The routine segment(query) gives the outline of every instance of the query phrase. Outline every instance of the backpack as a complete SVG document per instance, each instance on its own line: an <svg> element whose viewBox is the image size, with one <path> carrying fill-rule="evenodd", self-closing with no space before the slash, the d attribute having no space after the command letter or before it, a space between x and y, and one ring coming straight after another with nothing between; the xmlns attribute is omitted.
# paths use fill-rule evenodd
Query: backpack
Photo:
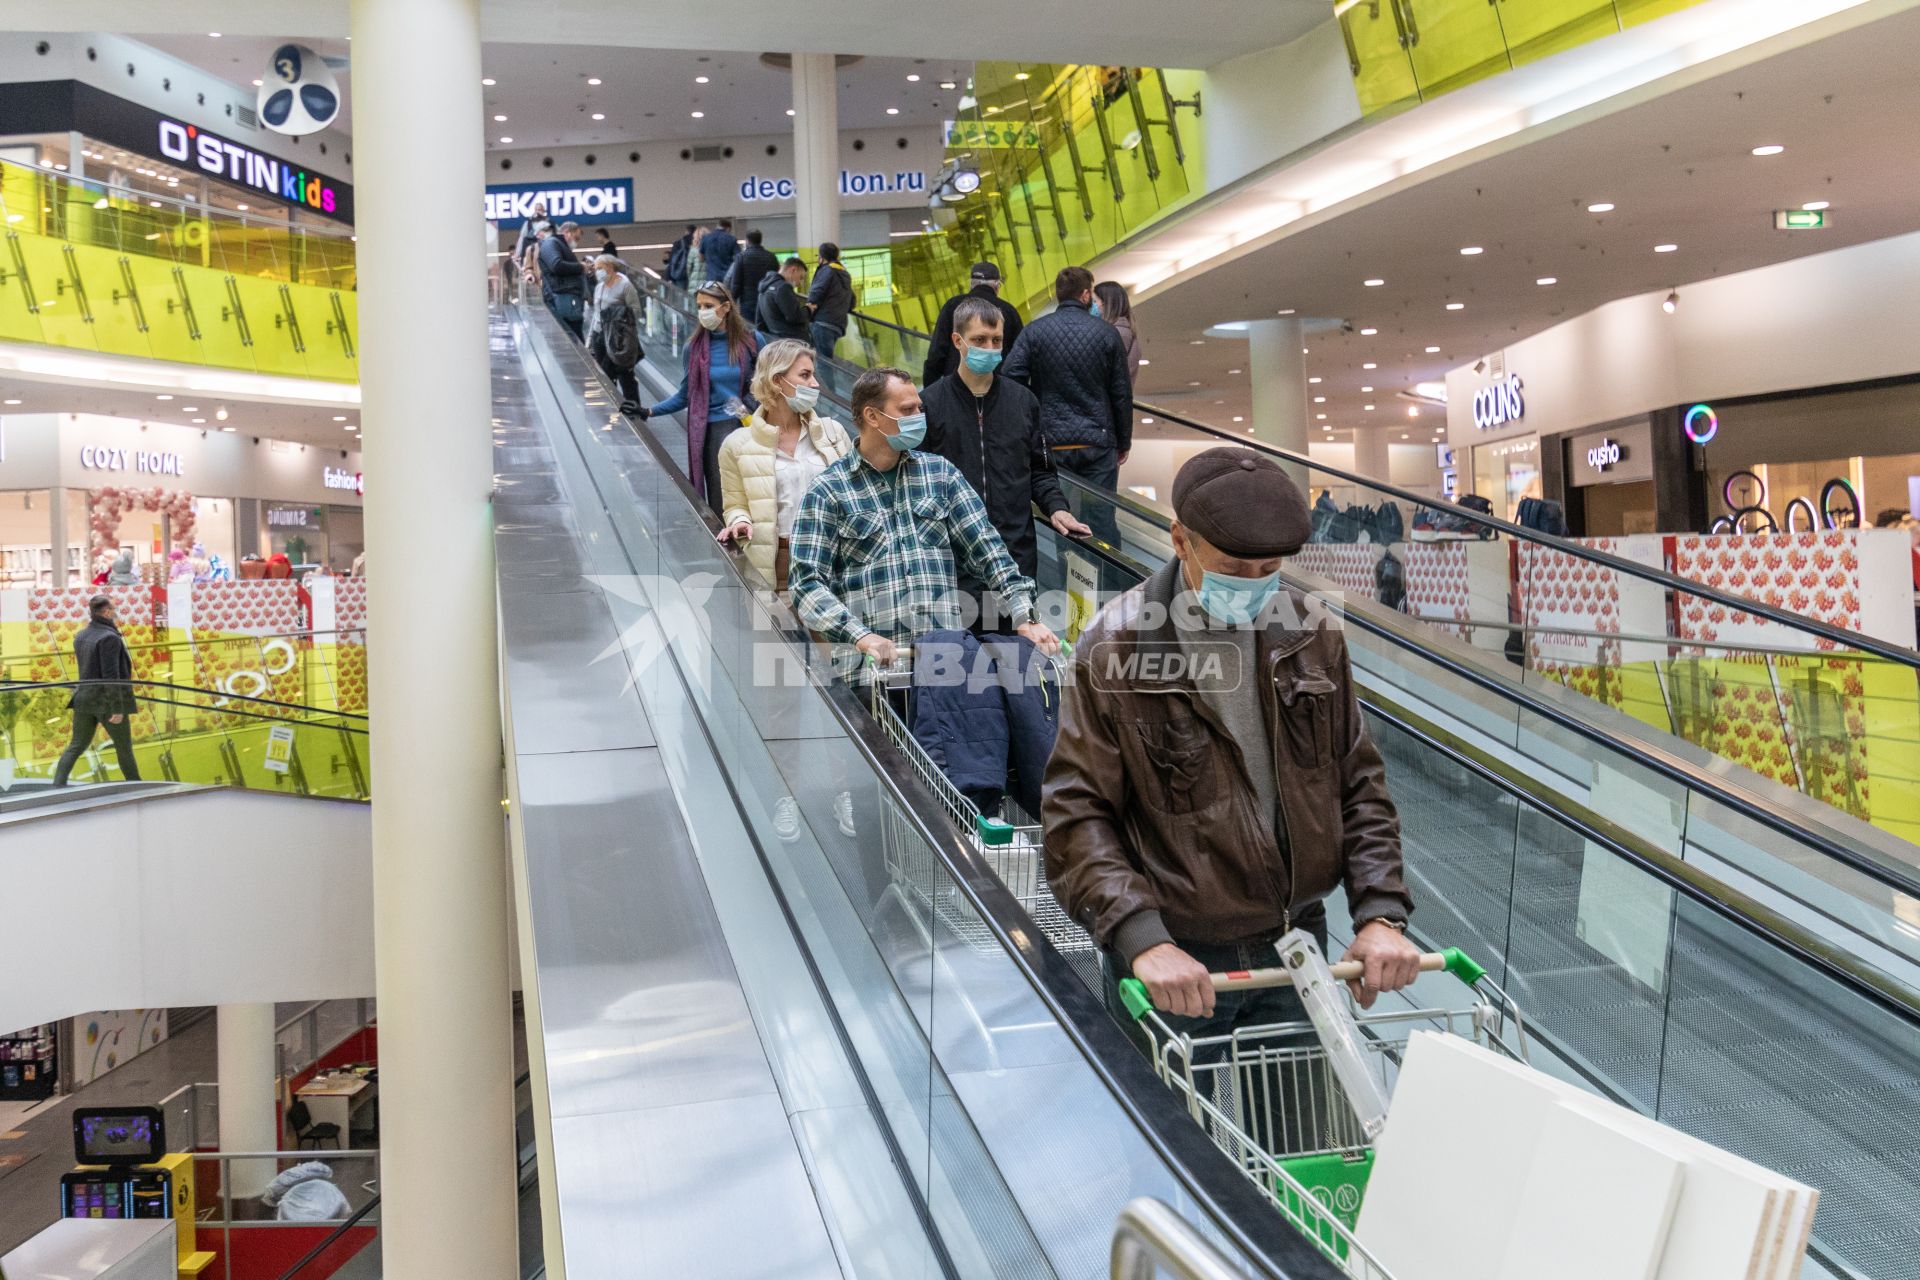
<svg viewBox="0 0 1920 1280"><path fill-rule="evenodd" d="M608 308L602 318L603 341L608 360L620 370L630 370L644 358L638 334L637 319L629 306L623 303L615 303Z"/></svg>
<svg viewBox="0 0 1920 1280"><path fill-rule="evenodd" d="M1389 551L1380 557L1375 566L1375 582L1378 600L1382 605L1397 611L1405 611L1407 591L1405 570L1401 561Z"/></svg>

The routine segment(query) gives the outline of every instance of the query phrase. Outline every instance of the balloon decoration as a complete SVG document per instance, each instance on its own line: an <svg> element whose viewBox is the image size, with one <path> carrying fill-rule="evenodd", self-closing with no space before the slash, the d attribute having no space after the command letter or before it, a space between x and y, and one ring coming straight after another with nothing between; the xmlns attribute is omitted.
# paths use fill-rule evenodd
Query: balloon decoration
<svg viewBox="0 0 1920 1280"><path fill-rule="evenodd" d="M171 521L172 539L179 544L191 544L196 520L193 494L159 488L145 489L110 486L91 491L90 546L93 566L96 572L108 567L121 545L117 534L121 519L127 512L138 509L161 514Z"/></svg>

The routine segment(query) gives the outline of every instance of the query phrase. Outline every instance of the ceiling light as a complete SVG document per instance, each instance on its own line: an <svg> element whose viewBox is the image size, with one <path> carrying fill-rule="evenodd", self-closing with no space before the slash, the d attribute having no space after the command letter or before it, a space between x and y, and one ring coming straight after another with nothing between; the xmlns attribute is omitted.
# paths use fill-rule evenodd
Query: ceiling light
<svg viewBox="0 0 1920 1280"><path fill-rule="evenodd" d="M1368 370L1372 370L1377 369L1378 365L1374 362L1368 362L1363 364L1363 369Z"/></svg>
<svg viewBox="0 0 1920 1280"><path fill-rule="evenodd" d="M1374 411L1375 406L1371 404L1367 404L1362 406L1365 411Z"/></svg>
<svg viewBox="0 0 1920 1280"><path fill-rule="evenodd" d="M262 79L254 79L252 83L254 87L262 87L263 83Z"/></svg>
<svg viewBox="0 0 1920 1280"><path fill-rule="evenodd" d="M1326 419L1328 415L1325 413L1316 413L1316 419L1322 420ZM1328 428L1329 430L1332 428Z"/></svg>
<svg viewBox="0 0 1920 1280"><path fill-rule="evenodd" d="M594 121L602 121L606 118L604 113L593 113L591 117Z"/></svg>
<svg viewBox="0 0 1920 1280"><path fill-rule="evenodd" d="M1309 384L1319 384L1324 380L1318 376L1313 376L1308 378Z"/></svg>
<svg viewBox="0 0 1920 1280"><path fill-rule="evenodd" d="M1292 308L1280 309L1276 314L1280 316L1287 316L1295 314L1295 309Z"/></svg>
<svg viewBox="0 0 1920 1280"><path fill-rule="evenodd" d="M710 77L703 75L699 75L694 78L694 82L697 84L705 84L710 83Z"/></svg>
<svg viewBox="0 0 1920 1280"><path fill-rule="evenodd" d="M22 399L13 398L4 400L4 404L11 406L22 404Z"/></svg>
<svg viewBox="0 0 1920 1280"><path fill-rule="evenodd" d="M1677 309L1679 302L1679 296L1676 290L1670 292L1663 301L1662 308L1667 314L1673 314Z"/></svg>
<svg viewBox="0 0 1920 1280"><path fill-rule="evenodd" d="M333 417L333 421L338 422L345 422L348 420L346 416L337 415Z"/></svg>
<svg viewBox="0 0 1920 1280"><path fill-rule="evenodd" d="M1484 248L1477 246L1469 246L1461 248L1460 253L1464 256L1475 256L1484 253Z"/></svg>
<svg viewBox="0 0 1920 1280"><path fill-rule="evenodd" d="M1456 311L1464 309L1465 304L1461 302L1451 302L1446 304L1445 309L1451 311Z"/></svg>
<svg viewBox="0 0 1920 1280"><path fill-rule="evenodd" d="M920 81L921 77L918 73L908 73L905 79L909 82L916 82Z"/></svg>
<svg viewBox="0 0 1920 1280"><path fill-rule="evenodd" d="M1587 206L1587 212L1595 214L1601 214L1613 211L1616 207L1613 203L1607 202L1599 202Z"/></svg>
<svg viewBox="0 0 1920 1280"><path fill-rule="evenodd" d="M1536 284L1540 286L1550 286L1558 283L1557 277L1549 276L1545 277L1541 277L1536 280Z"/></svg>
<svg viewBox="0 0 1920 1280"><path fill-rule="evenodd" d="M1237 376L1243 373L1243 370L1238 368L1228 369L1228 376ZM1139 362L1143 364L1147 362L1143 360Z"/></svg>
<svg viewBox="0 0 1920 1280"><path fill-rule="evenodd" d="M1375 389L1372 385L1367 385L1360 388L1363 394L1367 394L1372 393Z"/></svg>
<svg viewBox="0 0 1920 1280"><path fill-rule="evenodd" d="M239 211L248 211L249 207L246 203L238 203L235 208Z"/></svg>
<svg viewBox="0 0 1920 1280"><path fill-rule="evenodd" d="M1402 440L1406 440L1410 439L1410 433L1401 433L1400 437Z"/></svg>
<svg viewBox="0 0 1920 1280"><path fill-rule="evenodd" d="M222 33L216 31L208 33L210 38L221 38Z"/></svg>
<svg viewBox="0 0 1920 1280"><path fill-rule="evenodd" d="M1194 339L1190 341L1190 345L1204 345L1204 339Z"/></svg>
<svg viewBox="0 0 1920 1280"><path fill-rule="evenodd" d="M215 417L217 421L226 421L229 416L228 411L223 407L216 410Z"/></svg>
<svg viewBox="0 0 1920 1280"><path fill-rule="evenodd" d="M507 122L508 116L501 114L497 114L492 117L494 122Z"/></svg>
<svg viewBox="0 0 1920 1280"><path fill-rule="evenodd" d="M1244 417L1237 415L1232 418L1232 422L1239 423L1244 422Z"/></svg>
<svg viewBox="0 0 1920 1280"><path fill-rule="evenodd" d="M1365 287L1379 287L1384 285L1385 281L1379 278L1371 278L1362 282Z"/></svg>
<svg viewBox="0 0 1920 1280"><path fill-rule="evenodd" d="M952 90L958 87L955 81L941 81L938 86L943 90Z"/></svg>
<svg viewBox="0 0 1920 1280"><path fill-rule="evenodd" d="M704 112L696 110L689 113L691 118L698 119L704 118Z"/></svg>
<svg viewBox="0 0 1920 1280"><path fill-rule="evenodd" d="M1325 403L1327 398L1324 396L1316 396L1312 398L1314 403Z"/></svg>
<svg viewBox="0 0 1920 1280"><path fill-rule="evenodd" d="M794 117L796 113L793 108L787 108L785 114L790 117Z"/></svg>
<svg viewBox="0 0 1920 1280"><path fill-rule="evenodd" d="M188 413L195 413L199 411L197 406L183 406L182 411Z"/></svg>
<svg viewBox="0 0 1920 1280"><path fill-rule="evenodd" d="M1150 359L1140 358L1137 363L1141 366L1150 366Z"/></svg>
<svg viewBox="0 0 1920 1280"><path fill-rule="evenodd" d="M1668 253L1677 251L1678 245L1670 243L1668 244L1662 244L1654 246L1654 252L1659 253Z"/></svg>
<svg viewBox="0 0 1920 1280"><path fill-rule="evenodd" d="M205 418L197 417L191 420L194 424L199 425L205 424L206 420Z"/></svg>
<svg viewBox="0 0 1920 1280"><path fill-rule="evenodd" d="M1408 416L1411 418L1417 418L1419 415L1419 407L1410 405L1408 408Z"/></svg>
<svg viewBox="0 0 1920 1280"><path fill-rule="evenodd" d="M220 429L224 432L231 433L235 432L237 428L233 426L225 426Z"/></svg>
<svg viewBox="0 0 1920 1280"><path fill-rule="evenodd" d="M1768 144L1753 148L1751 154L1757 157L1762 157L1776 155L1785 151L1784 145L1774 144Z"/></svg>
<svg viewBox="0 0 1920 1280"><path fill-rule="evenodd" d="M590 86L598 86L602 84L602 80L597 77L589 77L586 82Z"/></svg>
<svg viewBox="0 0 1920 1280"><path fill-rule="evenodd" d="M160 401L171 401L174 397L170 394L158 394L155 398Z"/></svg>
<svg viewBox="0 0 1920 1280"><path fill-rule="evenodd" d="M890 107L886 109L886 114L892 116L896 116L901 113L897 107Z"/></svg>
<svg viewBox="0 0 1920 1280"><path fill-rule="evenodd" d="M1029 73L1023 72L1015 73L1014 79L1017 81L1027 81L1030 77Z"/></svg>
<svg viewBox="0 0 1920 1280"><path fill-rule="evenodd" d="M1151 417L1143 417L1141 422L1145 425L1152 425L1155 420Z"/></svg>
<svg viewBox="0 0 1920 1280"><path fill-rule="evenodd" d="M1364 328L1359 331L1362 336L1376 336L1378 332L1377 328Z"/></svg>
<svg viewBox="0 0 1920 1280"><path fill-rule="evenodd" d="M1192 380L1187 384L1191 387L1198 387L1202 385L1202 382L1198 380Z"/></svg>
<svg viewBox="0 0 1920 1280"><path fill-rule="evenodd" d="M1830 202L1825 200L1817 200L1804 203L1801 208L1806 211L1818 211L1830 208Z"/></svg>
<svg viewBox="0 0 1920 1280"><path fill-rule="evenodd" d="M343 427L343 430L350 432L354 432L355 428L350 424Z"/></svg>
<svg viewBox="0 0 1920 1280"><path fill-rule="evenodd" d="M1428 346L1424 349L1426 354L1435 354L1440 352L1441 348L1438 346Z"/></svg>
<svg viewBox="0 0 1920 1280"><path fill-rule="evenodd" d="M496 80L492 78L483 78L481 82L484 86L492 87L496 84Z"/></svg>

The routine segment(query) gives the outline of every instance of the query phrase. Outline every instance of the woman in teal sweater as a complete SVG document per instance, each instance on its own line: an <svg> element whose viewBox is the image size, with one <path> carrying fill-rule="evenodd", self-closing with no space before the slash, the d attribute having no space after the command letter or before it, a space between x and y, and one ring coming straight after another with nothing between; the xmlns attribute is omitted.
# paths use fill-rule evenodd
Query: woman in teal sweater
<svg viewBox="0 0 1920 1280"><path fill-rule="evenodd" d="M675 394L644 411L643 417L687 411L689 481L717 514L721 504L718 461L720 444L750 416L756 404L750 392L758 346L726 286L710 280L696 291L697 316L700 328L687 345L684 376Z"/></svg>

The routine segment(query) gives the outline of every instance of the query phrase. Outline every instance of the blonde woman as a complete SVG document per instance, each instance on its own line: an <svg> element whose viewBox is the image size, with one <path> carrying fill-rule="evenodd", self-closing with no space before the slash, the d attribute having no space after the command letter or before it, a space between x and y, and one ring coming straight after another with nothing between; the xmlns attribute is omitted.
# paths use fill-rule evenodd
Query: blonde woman
<svg viewBox="0 0 1920 1280"><path fill-rule="evenodd" d="M728 436L719 451L723 527L718 539L744 548L750 565L779 591L787 589L788 540L803 496L822 471L852 448L848 432L837 422L813 412L820 393L812 348L793 338L771 341L757 357L751 391L759 406L745 428Z"/></svg>

